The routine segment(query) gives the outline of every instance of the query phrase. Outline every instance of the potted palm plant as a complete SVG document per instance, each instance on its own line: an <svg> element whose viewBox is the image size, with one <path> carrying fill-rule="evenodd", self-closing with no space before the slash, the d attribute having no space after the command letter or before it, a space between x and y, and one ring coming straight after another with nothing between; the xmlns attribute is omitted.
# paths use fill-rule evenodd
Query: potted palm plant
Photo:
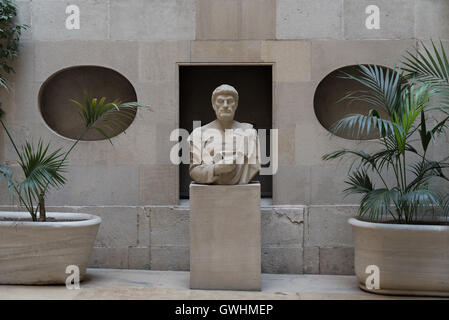
<svg viewBox="0 0 449 320"><path fill-rule="evenodd" d="M101 221L99 217L86 214L62 213L47 213L45 207L46 194L51 190L62 187L66 182L64 175L67 168L67 160L70 153L89 131L95 130L108 139L128 126L129 121L134 118L137 108L142 106L135 102L125 103L118 101L106 102L106 98L91 98L85 93L85 100L81 103L72 99L73 107L78 107L80 116L84 124L84 130L67 151L60 149L51 150L50 145L40 141L36 144L26 142L21 146L17 145L5 122L3 111L0 107L0 123L17 155L17 165L8 166L0 163L0 179L5 178L8 184L8 188L18 201L20 206L28 212L0 212L0 284L38 284L65 283L67 266L74 265L78 267L81 281L84 276L89 256ZM17 8L12 0L1 0L0 5L0 40L2 49L0 55L0 86L5 92L9 89L6 75L15 71L9 63L18 56L20 34L29 26L16 24ZM14 171L14 166L19 169Z"/></svg>
<svg viewBox="0 0 449 320"><path fill-rule="evenodd" d="M136 102L122 103L118 101L106 102L106 98L89 98L86 94L84 103L73 100L80 110L79 114L84 121L84 131L66 152L61 149L51 150L50 145L40 141L35 145L26 141L21 147L17 146L11 134L1 116L5 113L0 109L0 122L16 152L21 173L18 179L14 177L12 167L0 163L0 177L7 178L8 188L17 199L21 207L25 208L27 212L0 212L0 284L50 284L65 283L67 266L74 265L78 267L81 281L84 276L91 250L101 221L99 217L93 215L77 213L47 213L45 209L45 197L50 190L63 186L66 182L64 175L67 168L67 160L69 155L85 134L91 130L96 130L108 139L115 132L123 130L126 125L126 120L133 119L137 107L144 107Z"/></svg>
<svg viewBox="0 0 449 320"><path fill-rule="evenodd" d="M448 190L435 183L440 179L443 185L449 180L445 172L449 165L448 158L431 159L430 146L439 143L438 137L446 131L449 119L447 99L449 95L449 64L443 46L439 50L433 43L430 50L423 44L424 51L408 52L404 57L404 68L396 67L392 71L375 65L360 65L360 74L344 74L344 78L356 80L367 89L350 93L341 98L355 103L364 101L373 106L367 115L351 114L336 122L332 128L333 133L345 130L354 134L368 133L373 130L378 134L375 151L359 150L340 150L324 155L323 161L349 156L353 160L348 176L346 194L361 194L359 217L348 220L353 229L355 253L355 271L362 289L376 293L393 294L449 296L449 257ZM370 275L373 270L378 270L378 284ZM385 111L388 117L380 118L380 110Z"/></svg>

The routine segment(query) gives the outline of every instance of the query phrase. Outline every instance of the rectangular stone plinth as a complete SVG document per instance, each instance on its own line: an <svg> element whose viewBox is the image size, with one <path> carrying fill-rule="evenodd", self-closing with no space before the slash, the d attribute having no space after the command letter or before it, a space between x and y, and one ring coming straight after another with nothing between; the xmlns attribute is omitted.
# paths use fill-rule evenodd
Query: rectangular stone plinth
<svg viewBox="0 0 449 320"><path fill-rule="evenodd" d="M248 290L261 290L261 230L260 195L260 183L254 183L242 185L207 185L191 183L190 189L190 288L195 289Z"/></svg>

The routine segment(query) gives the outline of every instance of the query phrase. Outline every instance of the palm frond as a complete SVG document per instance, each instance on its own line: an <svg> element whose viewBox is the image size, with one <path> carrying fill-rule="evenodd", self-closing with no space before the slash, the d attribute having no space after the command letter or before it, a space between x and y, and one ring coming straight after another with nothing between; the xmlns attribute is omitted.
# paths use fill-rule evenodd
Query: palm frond
<svg viewBox="0 0 449 320"><path fill-rule="evenodd" d="M408 185L406 191L415 190L428 183L431 178L436 177L449 181L448 177L444 174L443 170L449 168L449 164L444 162L439 161L435 161L424 159L416 162L410 165L410 171L416 176Z"/></svg>
<svg viewBox="0 0 449 320"><path fill-rule="evenodd" d="M402 202L415 209L427 206L434 205L439 205L438 197L435 193L427 188L422 188L413 190L412 190L402 194L400 200Z"/></svg>
<svg viewBox="0 0 449 320"><path fill-rule="evenodd" d="M404 71L409 72L408 78L416 79L430 83L437 84L445 83L449 84L449 62L442 42L440 40L440 48L436 47L435 43L431 40L432 47L430 50L421 40L420 44L424 51L420 51L417 47L413 52L407 51L406 55L403 57Z"/></svg>
<svg viewBox="0 0 449 320"><path fill-rule="evenodd" d="M106 97L102 97L101 99L93 98L91 99L85 92L84 99L84 104L78 101L72 99L71 101L78 106L80 115L84 122L86 130L93 129L100 133L103 137L111 142L110 138L118 133L123 131L127 128L134 118L138 108L150 108L135 102L129 102L123 103L119 100L115 100L111 102L106 102Z"/></svg>
<svg viewBox="0 0 449 320"><path fill-rule="evenodd" d="M393 188L393 189L382 188L369 191L362 199L360 204L359 213L360 217L368 216L371 221L378 221L382 220L386 216L390 216L396 219L394 215L391 211L391 205L398 202L398 200L400 197L400 193L397 189Z"/></svg>
<svg viewBox="0 0 449 320"><path fill-rule="evenodd" d="M63 186L67 179L62 175L65 171L66 166L65 161L63 161L65 154L59 149L52 152L49 149L49 144L44 145L40 140L36 146L27 142L22 146L21 153L21 158L24 160L19 160L19 164L23 171L25 178L19 185L19 189L28 196L32 196L35 200L39 199L49 186L56 188Z"/></svg>
<svg viewBox="0 0 449 320"><path fill-rule="evenodd" d="M434 140L439 137L443 134L447 132L445 131L449 128L448 124L449 120L449 116L447 116L444 118L435 125L429 132L430 136L431 136L432 140Z"/></svg>
<svg viewBox="0 0 449 320"><path fill-rule="evenodd" d="M419 127L415 123L419 115L421 115L421 130L425 125L425 118L423 112L428 106L432 90L429 86L424 85L417 88L414 86L405 87L401 93L401 101L398 110L394 112L393 121L403 130L394 129L394 133L395 143L401 153L405 153L406 149L407 140ZM422 143L423 147L426 147L427 137L421 134Z"/></svg>
<svg viewBox="0 0 449 320"><path fill-rule="evenodd" d="M2 76L0 76L0 87L4 88L7 91L9 91L8 83L7 79Z"/></svg>
<svg viewBox="0 0 449 320"><path fill-rule="evenodd" d="M322 156L322 160L326 160L325 161L339 158L343 156L349 155L353 155L359 158L365 163L371 163L371 155L363 151L357 150L352 150L342 149L344 150L339 150L326 154Z"/></svg>
<svg viewBox="0 0 449 320"><path fill-rule="evenodd" d="M333 134L345 133L353 137L359 137L364 134L369 135L374 129L382 137L395 133L395 131L399 132L403 132L402 128L392 121L385 119L383 119L375 115L350 114L343 118L339 120L332 125L330 129Z"/></svg>
<svg viewBox="0 0 449 320"><path fill-rule="evenodd" d="M446 113L449 108L449 84L445 83L442 84L434 85L433 84L433 88L435 92L435 94L432 100L432 109L438 110L443 112Z"/></svg>
<svg viewBox="0 0 449 320"><path fill-rule="evenodd" d="M445 194L447 195L441 197L441 203L440 207L442 211L443 216L446 216L446 218L449 214L449 195Z"/></svg>
<svg viewBox="0 0 449 320"><path fill-rule="evenodd" d="M419 86L421 87L410 86L406 88L402 91L401 96L400 110L394 114L398 115L398 122L404 130L404 132L408 134L412 128L417 118L428 106L431 96L434 92L430 86L426 85Z"/></svg>
<svg viewBox="0 0 449 320"><path fill-rule="evenodd" d="M388 68L383 68L376 65L359 65L360 74L355 75L353 74L344 73L343 78L353 80L359 83L369 90L360 90L351 92L341 99L340 100L362 101L368 103L374 107L381 108L391 117L396 110L399 102L400 95L400 91L404 81L402 76L400 67L395 67L392 71Z"/></svg>
<svg viewBox="0 0 449 320"><path fill-rule="evenodd" d="M379 171L381 171L385 168L387 170L392 166L395 160L396 154L396 150L392 149L383 149L374 154L373 153L373 158Z"/></svg>
<svg viewBox="0 0 449 320"><path fill-rule="evenodd" d="M420 134L421 144L423 148L424 152L426 152L430 142L432 139L432 133L428 131L427 132L427 127L425 113L423 109L421 112L421 123L419 131Z"/></svg>
<svg viewBox="0 0 449 320"><path fill-rule="evenodd" d="M405 76L411 81L425 83L432 86L435 91L435 98L438 98L436 103L440 106L436 108L449 108L449 62L442 40L438 49L433 40L431 40L431 48L427 47L421 40L420 45L422 49L415 48L414 52L407 51L406 55L403 57L404 69L408 74Z"/></svg>
<svg viewBox="0 0 449 320"><path fill-rule="evenodd" d="M369 176L366 171L367 170L359 169L358 170L354 170L349 176L349 180L348 180L344 182L350 186L344 190L345 195L354 194L366 194L370 192L374 189L374 186Z"/></svg>
<svg viewBox="0 0 449 320"><path fill-rule="evenodd" d="M0 165L0 181L4 178L6 179L8 186L8 190L12 190L11 189L14 185L14 181L12 175L11 168L5 165L1 164Z"/></svg>
<svg viewBox="0 0 449 320"><path fill-rule="evenodd" d="M425 214L425 210L430 210L434 213L436 208L441 208L442 204L443 205L441 196L437 193L429 189L428 186L422 186L421 188L409 191L402 194L400 198L400 206L405 214L404 218L406 223L410 223L415 221L419 218L420 214Z"/></svg>

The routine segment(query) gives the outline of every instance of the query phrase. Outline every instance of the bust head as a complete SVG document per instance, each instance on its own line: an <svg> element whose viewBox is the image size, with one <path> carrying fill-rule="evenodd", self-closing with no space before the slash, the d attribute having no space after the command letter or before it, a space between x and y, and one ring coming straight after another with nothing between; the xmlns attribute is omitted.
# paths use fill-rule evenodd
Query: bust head
<svg viewBox="0 0 449 320"><path fill-rule="evenodd" d="M235 88L229 85L223 84L218 87L213 91L211 101L212 99L212 105L215 112L218 120L227 121L232 121L234 118L235 112L237 108L238 104L238 93Z"/></svg>

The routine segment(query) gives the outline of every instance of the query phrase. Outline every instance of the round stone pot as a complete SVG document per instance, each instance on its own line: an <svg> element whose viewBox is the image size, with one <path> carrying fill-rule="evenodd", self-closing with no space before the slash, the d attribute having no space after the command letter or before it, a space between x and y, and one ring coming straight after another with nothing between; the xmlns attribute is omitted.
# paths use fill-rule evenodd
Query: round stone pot
<svg viewBox="0 0 449 320"><path fill-rule="evenodd" d="M30 217L29 213L23 212L0 212L0 284L65 284L66 279L71 273L66 273L67 266L74 265L79 268L80 282L84 277L88 261L101 221L100 217L88 214L74 213L47 213L48 222L11 221Z"/></svg>
<svg viewBox="0 0 449 320"><path fill-rule="evenodd" d="M449 226L437 225L414 225L379 223L372 223L352 218L348 220L353 229L355 251L355 271L360 284L360 288L366 291L379 294L434 296L449 296ZM371 282L373 271L366 268L373 265L378 267L379 275L379 288L369 288L375 282ZM370 275L371 279L366 287L366 281Z"/></svg>

